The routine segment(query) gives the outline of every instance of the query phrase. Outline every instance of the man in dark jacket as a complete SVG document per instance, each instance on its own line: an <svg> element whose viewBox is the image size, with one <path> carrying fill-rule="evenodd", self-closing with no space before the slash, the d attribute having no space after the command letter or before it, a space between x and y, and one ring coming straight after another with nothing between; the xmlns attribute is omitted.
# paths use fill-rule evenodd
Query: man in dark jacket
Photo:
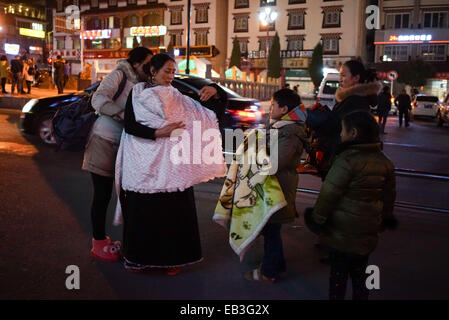
<svg viewBox="0 0 449 320"><path fill-rule="evenodd" d="M20 59L20 56L16 56L15 58L11 60L12 83L11 90L11 94L14 94L14 90L17 85L17 92L18 94L22 92L23 90L22 86L23 78L22 72L23 70L23 63Z"/></svg>
<svg viewBox="0 0 449 320"><path fill-rule="evenodd" d="M53 64L54 68L54 81L58 89L58 94L62 94L63 93L64 81L64 60L62 60L60 54L59 56L58 54L57 59Z"/></svg>
<svg viewBox="0 0 449 320"><path fill-rule="evenodd" d="M403 89L400 94L395 100L395 105L397 106L399 115L399 127L403 126L402 125L402 119L404 116L405 122L405 127L409 127L409 110L411 110L411 100L409 95L407 94L405 89Z"/></svg>
<svg viewBox="0 0 449 320"><path fill-rule="evenodd" d="M377 109L378 113L378 120L379 126L381 130L379 131L383 134L385 134L385 128L388 115L391 109L391 98L390 89L388 86L384 86L384 87L382 91L378 96L378 105Z"/></svg>

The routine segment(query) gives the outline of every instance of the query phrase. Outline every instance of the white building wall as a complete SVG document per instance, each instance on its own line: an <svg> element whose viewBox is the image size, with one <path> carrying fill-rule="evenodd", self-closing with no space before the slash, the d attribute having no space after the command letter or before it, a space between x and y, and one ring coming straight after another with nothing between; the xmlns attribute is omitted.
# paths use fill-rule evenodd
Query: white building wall
<svg viewBox="0 0 449 320"><path fill-rule="evenodd" d="M321 41L321 33L342 33L339 43L339 54L336 56L346 57L361 56L361 38L360 29L365 27L364 1L356 0L347 0L327 2L310 0L303 4L288 4L288 0L278 0L276 6L270 6L279 13L275 24L276 30L280 38L281 50L287 50L287 46L286 35L305 35L304 50L313 50L316 44ZM260 7L260 0L250 0L250 4L249 8L244 8L234 9L235 4L235 0L229 0L228 47L227 57L231 57L233 37L249 37L248 51L259 51L259 36L263 37L267 35L266 31L259 31L259 23L258 14L265 7ZM328 6L343 6L341 16L341 27L337 28L322 28L323 18L322 7ZM288 30L288 14L287 9L295 9L298 8L306 8L305 23L305 29L301 30ZM248 33L234 32L234 14L249 12ZM273 36L275 32L270 30L269 35Z"/></svg>

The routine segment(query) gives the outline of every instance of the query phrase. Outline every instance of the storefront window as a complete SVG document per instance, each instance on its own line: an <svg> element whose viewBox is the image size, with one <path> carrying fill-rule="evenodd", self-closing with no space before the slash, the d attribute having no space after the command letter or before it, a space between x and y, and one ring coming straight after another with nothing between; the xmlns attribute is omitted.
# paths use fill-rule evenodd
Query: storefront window
<svg viewBox="0 0 449 320"><path fill-rule="evenodd" d="M406 45L398 45L394 46L385 46L384 51L384 55L385 55L393 61L407 61L408 59L408 46Z"/></svg>
<svg viewBox="0 0 449 320"><path fill-rule="evenodd" d="M94 40L87 39L89 40L84 40L85 42L86 49L104 49L105 47L102 39Z"/></svg>
<svg viewBox="0 0 449 320"><path fill-rule="evenodd" d="M446 59L446 45L432 45L428 44L430 45L421 45L421 56L422 56L424 60L433 61L445 61Z"/></svg>
<svg viewBox="0 0 449 320"><path fill-rule="evenodd" d="M121 43L120 38L112 38L110 39L104 39L104 44L105 48L110 49L119 49L121 47Z"/></svg>

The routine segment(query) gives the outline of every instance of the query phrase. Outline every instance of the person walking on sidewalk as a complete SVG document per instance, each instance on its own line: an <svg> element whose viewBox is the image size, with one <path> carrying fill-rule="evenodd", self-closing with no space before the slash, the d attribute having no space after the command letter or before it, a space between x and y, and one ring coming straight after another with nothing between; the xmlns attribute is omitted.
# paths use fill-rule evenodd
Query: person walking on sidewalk
<svg viewBox="0 0 449 320"><path fill-rule="evenodd" d="M17 86L17 94L20 94L23 90L23 80L22 76L23 68L23 63L18 54L14 59L11 60L12 83L11 88L11 94L14 94L14 91Z"/></svg>
<svg viewBox="0 0 449 320"><path fill-rule="evenodd" d="M31 59L27 60L25 60L23 64L24 65L23 70L23 76L27 86L27 94L30 94L31 92L31 85L34 79L34 68L33 63Z"/></svg>
<svg viewBox="0 0 449 320"><path fill-rule="evenodd" d="M405 89L402 89L401 93L395 100L395 105L396 105L398 109L399 119L399 127L403 126L402 125L402 118L404 118L405 122L405 127L409 127L409 110L411 110L411 99L409 95L407 94Z"/></svg>
<svg viewBox="0 0 449 320"><path fill-rule="evenodd" d="M379 128L373 116L367 112L354 112L346 115L342 120L341 141L336 153L336 157L323 183L314 208L307 208L304 217L306 224L311 231L319 234L320 243L330 248L330 261L331 267L329 283L329 300L342 300L345 296L348 277L352 279L353 299L368 299L369 292L366 286L366 269L370 255L375 250L378 240L378 233L386 229L396 229L397 223L393 211L396 194L396 184L393 164L381 150L381 144L379 138Z"/></svg>
<svg viewBox="0 0 449 320"><path fill-rule="evenodd" d="M378 96L378 105L377 109L378 113L378 120L379 126L381 130L380 131L381 134L386 134L385 129L387 118L389 113L391 109L391 98L390 89L388 86L384 86L382 91Z"/></svg>
<svg viewBox="0 0 449 320"><path fill-rule="evenodd" d="M65 87L67 82L68 82L71 72L71 65L66 61L64 61L64 87Z"/></svg>
<svg viewBox="0 0 449 320"><path fill-rule="evenodd" d="M54 68L54 81L56 85L58 90L58 94L62 94L63 93L64 83L64 60L62 60L60 55L58 55L56 60L53 64Z"/></svg>
<svg viewBox="0 0 449 320"><path fill-rule="evenodd" d="M0 58L0 74L1 82L2 94L6 94L7 93L5 87L7 81L8 75L9 66L6 55L2 55Z"/></svg>

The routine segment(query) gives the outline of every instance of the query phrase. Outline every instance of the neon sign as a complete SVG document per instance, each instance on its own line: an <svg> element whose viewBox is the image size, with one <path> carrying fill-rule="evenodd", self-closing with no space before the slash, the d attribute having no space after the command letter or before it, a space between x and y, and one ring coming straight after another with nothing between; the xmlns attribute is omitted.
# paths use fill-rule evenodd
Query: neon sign
<svg viewBox="0 0 449 320"><path fill-rule="evenodd" d="M43 31L30 29L24 28L19 28L19 34L22 35L32 37L41 38L45 38L45 32Z"/></svg>
<svg viewBox="0 0 449 320"><path fill-rule="evenodd" d="M20 45L18 44L13 44L5 43L4 45L4 49L6 54L15 55L17 55L19 53Z"/></svg>
<svg viewBox="0 0 449 320"><path fill-rule="evenodd" d="M80 33L80 38L85 39L91 39L89 40L98 39L107 39L111 38L112 29L105 29L103 30L85 30Z"/></svg>
<svg viewBox="0 0 449 320"><path fill-rule="evenodd" d="M392 35L389 37L389 41L399 41L397 42L406 41L431 41L432 39L432 35L428 34L423 34L421 35Z"/></svg>
<svg viewBox="0 0 449 320"><path fill-rule="evenodd" d="M130 35L133 36L141 36L146 37L161 36L166 34L167 32L167 27L162 25L160 26L149 26L131 27L130 31Z"/></svg>

